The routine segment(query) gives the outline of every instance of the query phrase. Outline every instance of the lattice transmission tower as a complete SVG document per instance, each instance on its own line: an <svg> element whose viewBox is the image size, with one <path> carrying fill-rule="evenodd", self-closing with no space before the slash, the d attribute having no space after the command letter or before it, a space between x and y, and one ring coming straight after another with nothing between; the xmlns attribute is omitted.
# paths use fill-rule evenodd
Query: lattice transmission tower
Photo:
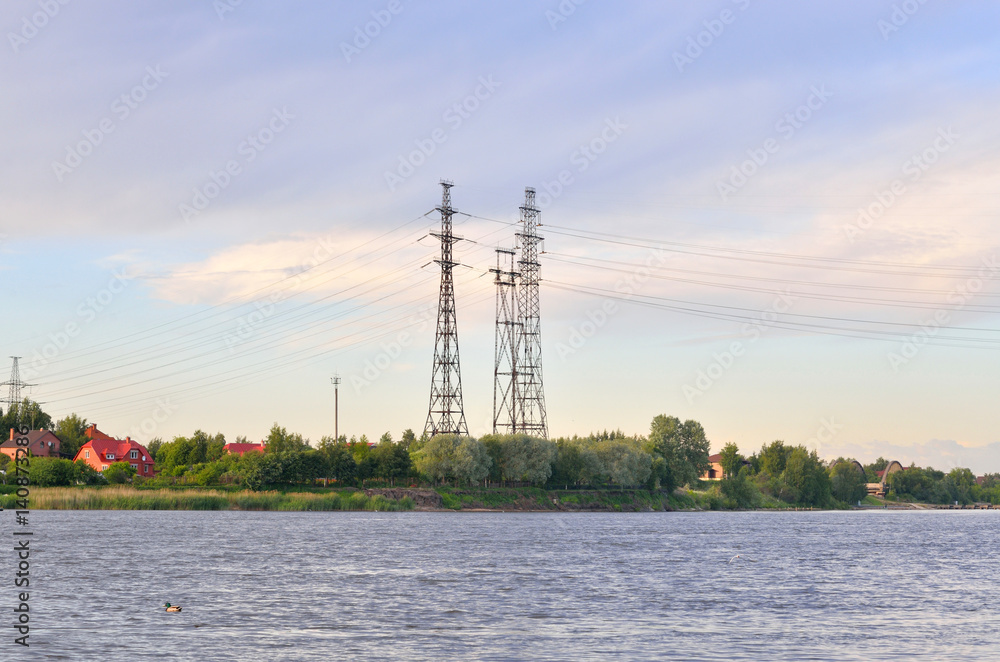
<svg viewBox="0 0 1000 662"><path fill-rule="evenodd" d="M441 231L430 235L439 238L441 245L440 259L434 261L441 266L441 273L434 359L431 384L429 410L424 432L430 435L450 433L469 435L463 407L456 311L453 277L453 268L459 264L453 260L453 245L463 238L452 235L452 225L451 188L454 182L442 181L442 202L438 210L441 214Z"/></svg>
<svg viewBox="0 0 1000 662"><path fill-rule="evenodd" d="M493 434L512 434L518 431L518 416L520 412L517 403L517 375L520 320L517 313L516 280L519 274L513 270L516 249L496 248L497 266L489 271L495 274L496 294L495 363L494 378Z"/></svg>
<svg viewBox="0 0 1000 662"><path fill-rule="evenodd" d="M23 402L22 397L22 388L31 385L26 383L21 380L19 372L19 359L22 357L11 356L12 362L11 376L9 381L1 384L0 387L4 386L8 386L8 397L2 400L7 406L6 411L8 412L16 408L18 423L22 422L22 418L23 414L22 409Z"/></svg>
<svg viewBox="0 0 1000 662"><path fill-rule="evenodd" d="M519 323L518 354L516 388L516 402L518 409L516 431L547 438L547 425L543 386L540 329L539 277L538 248L543 238L537 235L540 213L535 204L535 189L528 187L525 191L525 203L520 207L522 228L516 235L521 249L521 258L518 262L520 275L517 296Z"/></svg>

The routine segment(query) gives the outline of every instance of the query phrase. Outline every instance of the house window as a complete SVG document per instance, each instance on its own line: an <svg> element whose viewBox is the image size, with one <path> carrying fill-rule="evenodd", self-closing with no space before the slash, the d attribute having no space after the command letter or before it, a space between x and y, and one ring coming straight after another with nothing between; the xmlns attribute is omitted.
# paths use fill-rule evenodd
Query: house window
<svg viewBox="0 0 1000 662"><path fill-rule="evenodd" d="M89 450L85 450L84 457L88 459L90 458L90 452Z"/></svg>
<svg viewBox="0 0 1000 662"><path fill-rule="evenodd" d="M104 464L102 470L107 470L109 466L110 465Z"/></svg>
<svg viewBox="0 0 1000 662"><path fill-rule="evenodd" d="M137 471L138 467L137 464L131 464L130 466L134 469L136 469Z"/></svg>
<svg viewBox="0 0 1000 662"><path fill-rule="evenodd" d="M110 460L114 460L115 459L115 455L112 453L107 453L106 455L106 459Z"/></svg>
<svg viewBox="0 0 1000 662"><path fill-rule="evenodd" d="M130 458L132 459L136 459L138 456L138 451L136 450L132 450L130 453Z"/></svg>

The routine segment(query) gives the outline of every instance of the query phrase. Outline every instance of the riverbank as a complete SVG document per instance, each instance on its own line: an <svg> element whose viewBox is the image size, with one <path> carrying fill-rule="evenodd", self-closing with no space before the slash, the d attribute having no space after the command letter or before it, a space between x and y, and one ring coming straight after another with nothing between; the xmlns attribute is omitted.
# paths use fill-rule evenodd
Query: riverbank
<svg viewBox="0 0 1000 662"><path fill-rule="evenodd" d="M547 490L540 488L456 488L450 487L424 488L377 488L361 490L353 488L310 489L306 491L261 491L203 488L174 488L146 489L129 486L79 487L31 488L28 507L35 510L231 510L254 511L381 511L612 512L691 512L725 510L725 504L714 491L680 489L670 494L648 490ZM986 504L956 506L894 502L868 497L858 510L990 509ZM818 508L798 507L764 496L757 510L774 511L822 510ZM0 508L18 509L15 493L0 494Z"/></svg>
<svg viewBox="0 0 1000 662"><path fill-rule="evenodd" d="M414 501L408 498L391 499L375 494L371 495L355 490L329 491L321 493L306 492L250 491L229 491L206 489L138 489L128 486L109 486L105 487L31 488L28 503L29 508L35 510L234 510L257 511L398 511L414 509ZM16 507L14 494L0 495L0 508L12 509Z"/></svg>

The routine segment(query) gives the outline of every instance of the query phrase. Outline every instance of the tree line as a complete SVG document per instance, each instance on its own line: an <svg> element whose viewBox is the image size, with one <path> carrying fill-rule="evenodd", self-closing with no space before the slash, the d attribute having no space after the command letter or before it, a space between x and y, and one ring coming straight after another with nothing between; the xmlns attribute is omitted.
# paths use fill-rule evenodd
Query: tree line
<svg viewBox="0 0 1000 662"><path fill-rule="evenodd" d="M737 446L731 443L722 448L720 462L725 476L717 487L724 508L749 508L759 506L765 495L792 505L823 507L833 507L855 504L868 497L867 484L879 482L879 475L890 463L880 456L874 463L862 465L854 459L841 457L829 462L823 462L816 453L802 446L792 446L776 439L748 457L741 455ZM886 499L941 504L955 503L966 504L979 502L1000 504L1000 474L990 474L979 484L970 469L955 469L948 473L912 466L888 475Z"/></svg>
<svg viewBox="0 0 1000 662"><path fill-rule="evenodd" d="M116 462L100 473L83 463L69 461L86 441L87 420L73 414L54 423L37 404L26 400L20 411L49 426L60 439L62 459L35 458L32 462L32 482L38 486L135 482L153 485L237 485L251 489L323 482L362 487L374 481L390 485L439 484L501 486L533 485L554 488L641 488L671 492L684 485L697 486L708 467L710 445L701 423L660 414L652 420L649 435L626 435L619 430L546 440L522 434L473 437L452 435L420 436L407 428L396 441L388 431L374 445L365 437L323 437L314 448L308 439L275 423L263 443L266 452L249 452L241 456L226 453L224 434L199 431L167 441L156 438L145 445L155 463L156 478L139 478L127 462ZM708 487L721 508L753 508L769 497L791 505L826 507L856 503L867 496L867 483L874 483L889 462L882 457L860 469L850 457L824 463L813 450L776 440L745 457L736 444L728 443L720 453L724 479ZM980 484L969 469L953 469L949 473L912 466L887 477L888 498L940 504L986 502L1000 505L1000 474L987 475ZM12 424L19 414L16 407L0 417L0 425ZM10 459L0 454L0 471Z"/></svg>

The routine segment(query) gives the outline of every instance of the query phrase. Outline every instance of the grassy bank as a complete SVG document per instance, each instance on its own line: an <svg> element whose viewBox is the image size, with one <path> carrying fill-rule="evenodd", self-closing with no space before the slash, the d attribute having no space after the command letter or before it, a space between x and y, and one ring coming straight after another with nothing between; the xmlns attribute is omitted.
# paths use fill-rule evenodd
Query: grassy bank
<svg viewBox="0 0 1000 662"><path fill-rule="evenodd" d="M441 495L443 507L455 510L481 509L515 511L589 511L630 512L671 510L667 496L661 493L643 490L546 490L539 488L470 488L466 489L439 487L436 491Z"/></svg>
<svg viewBox="0 0 1000 662"><path fill-rule="evenodd" d="M317 493L284 493L273 491L253 492L249 491L227 492L203 489L175 490L171 489L141 490L126 486L95 488L86 487L64 488L31 488L29 507L36 510L245 510L268 511L389 511L412 510L414 505L411 499L392 500L378 495L368 496L362 492L352 491ZM15 495L7 494L0 496L0 508L15 509Z"/></svg>

